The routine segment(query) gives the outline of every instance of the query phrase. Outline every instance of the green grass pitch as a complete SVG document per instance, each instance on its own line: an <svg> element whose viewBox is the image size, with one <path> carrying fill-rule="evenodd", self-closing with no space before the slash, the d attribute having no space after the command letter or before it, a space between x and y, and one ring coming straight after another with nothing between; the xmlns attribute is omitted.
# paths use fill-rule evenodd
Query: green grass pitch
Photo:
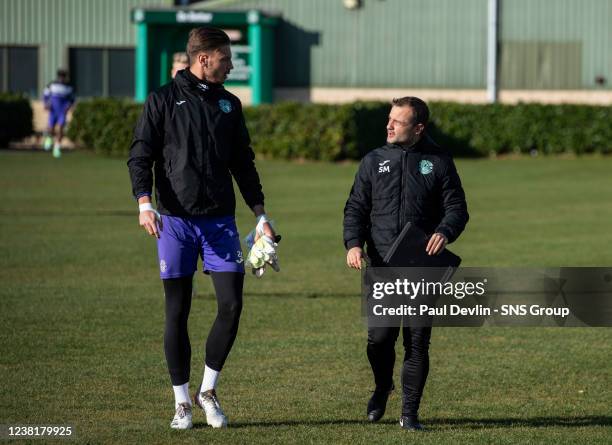
<svg viewBox="0 0 612 445"><path fill-rule="evenodd" d="M173 398L163 354L163 293L158 276L155 243L138 227L125 161L71 152L58 161L43 153L0 152L0 371L0 424L73 424L77 443L175 443L179 444L288 443L479 443L612 443L612 329L600 328L435 328L431 348L431 369L420 414L429 431L418 436L399 429L400 397L396 390L381 424L364 423L366 403L373 385L365 353L365 330L360 317L359 274L346 268L341 238L342 211L357 165L258 161L267 199L267 209L283 236L280 251L282 273L269 273L261 280L247 276L244 310L237 341L220 379L218 392L232 426L223 431L206 428L202 413L194 412L195 429L179 432L168 429L173 413ZM463 236L452 246L468 266L612 266L612 158L539 159L457 161L467 195L471 219ZM200 273L190 319L192 347L192 392L201 379L204 341L216 310L211 283ZM238 221L242 235L252 228L253 219L239 198Z"/></svg>

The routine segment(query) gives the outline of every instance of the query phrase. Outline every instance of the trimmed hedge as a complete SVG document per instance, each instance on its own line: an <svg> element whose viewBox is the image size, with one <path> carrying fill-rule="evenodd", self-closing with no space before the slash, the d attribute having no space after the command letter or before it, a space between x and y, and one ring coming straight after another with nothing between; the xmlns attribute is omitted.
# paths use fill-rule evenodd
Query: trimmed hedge
<svg viewBox="0 0 612 445"><path fill-rule="evenodd" d="M93 149L96 153L111 156L127 157L136 122L142 110L142 105L126 99L98 98L89 100L77 102L67 133L68 137L84 148Z"/></svg>
<svg viewBox="0 0 612 445"><path fill-rule="evenodd" d="M606 106L525 104L511 105L482 105L447 103L437 103L432 105L432 118L433 122L432 135L441 145L465 154L487 155L509 153L527 153L533 150L546 154L572 152L577 154L598 152L603 153L612 153L612 107Z"/></svg>
<svg viewBox="0 0 612 445"><path fill-rule="evenodd" d="M26 96L18 94L8 94L4 93L0 95L0 147L7 147L10 141L23 138L33 134L33 111L29 100Z"/></svg>
<svg viewBox="0 0 612 445"><path fill-rule="evenodd" d="M317 104L303 104L287 102L276 104L245 108L245 118L256 152L272 158L291 159L307 159L331 161L350 159L359 159L367 152L383 144L386 136L386 126L389 107L386 103L372 102L358 102L339 105Z"/></svg>
<svg viewBox="0 0 612 445"><path fill-rule="evenodd" d="M432 117L429 131L433 138L443 147L451 151L457 156L488 156L492 154L538 152L548 154L567 152L582 153L612 153L612 107L572 105L548 105L530 104L508 105L477 105L439 102L430 104ZM389 104L377 102L360 102L338 105L286 103L244 108L247 125L257 154L270 158L336 161L347 159L359 159L370 150L384 144ZM97 99L78 103L67 135L82 146L93 149L98 153L115 156L127 156L135 123L142 109L141 105L126 100L108 99Z"/></svg>

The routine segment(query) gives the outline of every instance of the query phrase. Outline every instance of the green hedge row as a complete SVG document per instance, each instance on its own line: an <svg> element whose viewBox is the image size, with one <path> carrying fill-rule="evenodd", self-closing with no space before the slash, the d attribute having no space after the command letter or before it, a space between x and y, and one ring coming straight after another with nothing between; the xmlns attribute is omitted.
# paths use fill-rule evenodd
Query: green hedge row
<svg viewBox="0 0 612 445"><path fill-rule="evenodd" d="M10 94L2 93L0 96L0 147L7 147L10 141L20 139L28 136L33 133L33 112L28 98L18 94Z"/></svg>
<svg viewBox="0 0 612 445"><path fill-rule="evenodd" d="M72 118L66 135L83 148L92 149L97 153L112 156L127 157L136 122L142 110L142 105L137 104L130 100L106 98L97 98L78 102L73 112Z"/></svg>
<svg viewBox="0 0 612 445"><path fill-rule="evenodd" d="M533 150L546 154L565 153L572 152L577 154L598 152L603 153L612 153L612 107L608 106L525 104L511 105L484 105L445 103L437 103L432 105L433 136L441 145L465 154L485 155L509 153L527 153Z"/></svg>
<svg viewBox="0 0 612 445"><path fill-rule="evenodd" d="M303 104L287 102L276 104L245 108L245 118L256 152L269 157L285 159L309 159L331 161L350 159L359 159L370 150L384 144L386 133L386 126L389 107L386 103L372 102L360 102L338 105L316 104Z"/></svg>
<svg viewBox="0 0 612 445"><path fill-rule="evenodd" d="M432 103L430 134L442 146L458 156L487 156L493 154L538 152L547 154L568 152L581 153L599 152L612 154L612 107L569 105L547 105L531 104L509 105L482 105L447 103ZM266 157L286 159L307 159L333 161L360 158L371 149L384 144L389 104L377 102L357 102L341 105L282 103L245 108L245 116L256 153ZM111 99L97 99L78 103L67 135L82 146L107 155L127 156L133 129L142 107L130 101Z"/></svg>

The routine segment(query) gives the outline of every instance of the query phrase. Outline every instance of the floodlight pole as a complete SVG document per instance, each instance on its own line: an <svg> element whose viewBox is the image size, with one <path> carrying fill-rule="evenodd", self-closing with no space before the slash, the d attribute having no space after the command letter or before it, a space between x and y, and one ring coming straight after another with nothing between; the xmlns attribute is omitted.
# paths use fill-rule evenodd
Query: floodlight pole
<svg viewBox="0 0 612 445"><path fill-rule="evenodd" d="M496 103L498 99L498 80L497 76L498 56L498 14L499 0L488 0L488 23L487 46L487 99L489 103Z"/></svg>

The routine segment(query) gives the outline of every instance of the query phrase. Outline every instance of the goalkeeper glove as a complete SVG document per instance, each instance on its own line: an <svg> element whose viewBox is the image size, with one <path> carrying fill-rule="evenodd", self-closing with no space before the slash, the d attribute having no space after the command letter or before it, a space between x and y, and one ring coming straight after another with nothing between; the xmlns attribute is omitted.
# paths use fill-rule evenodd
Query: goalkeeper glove
<svg viewBox="0 0 612 445"><path fill-rule="evenodd" d="M264 234L263 225L269 221L263 214L259 219L258 223L256 227L247 238L247 244L250 248L247 258L247 264L250 264L253 269L253 273L259 278L264 274L267 265L271 266L276 272L280 271L276 249L281 238L278 234L274 240L268 236ZM255 235L259 236L258 240L254 243Z"/></svg>

